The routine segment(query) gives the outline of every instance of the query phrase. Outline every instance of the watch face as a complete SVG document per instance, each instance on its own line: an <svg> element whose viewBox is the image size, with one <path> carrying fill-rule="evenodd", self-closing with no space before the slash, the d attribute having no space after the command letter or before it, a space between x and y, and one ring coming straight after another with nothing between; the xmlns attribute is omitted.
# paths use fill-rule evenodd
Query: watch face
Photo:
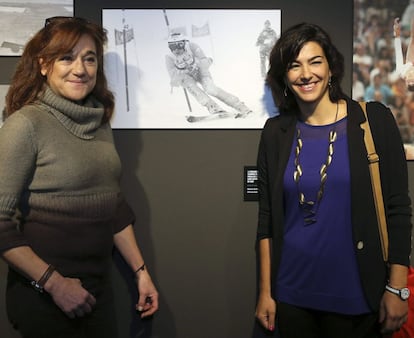
<svg viewBox="0 0 414 338"><path fill-rule="evenodd" d="M404 288L400 290L400 295L403 300L407 300L409 298L410 294L410 290L408 288Z"/></svg>

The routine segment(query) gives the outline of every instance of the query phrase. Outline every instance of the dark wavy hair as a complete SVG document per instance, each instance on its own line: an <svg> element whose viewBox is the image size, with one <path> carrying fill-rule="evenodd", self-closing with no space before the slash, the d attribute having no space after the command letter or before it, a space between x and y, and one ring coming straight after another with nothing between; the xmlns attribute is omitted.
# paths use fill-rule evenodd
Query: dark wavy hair
<svg viewBox="0 0 414 338"><path fill-rule="evenodd" d="M332 43L330 37L322 28L317 25L308 23L301 23L291 27L282 33L272 50L269 59L269 68L266 79L266 83L270 87L275 103L281 114L299 110L295 97L286 84L286 75L290 65L296 59L304 45L309 42L315 42L319 44L323 50L327 59L331 73L331 83L329 89L329 97L332 102L336 102L344 96L340 83L341 83L344 73L344 57Z"/></svg>
<svg viewBox="0 0 414 338"><path fill-rule="evenodd" d="M4 116L7 117L24 106L32 103L36 101L39 94L45 89L46 78L41 73L41 66L38 60L42 59L43 64L50 70L52 69L55 61L61 56L71 51L80 39L82 35L89 35L95 43L96 47L98 63L96 84L91 94L103 104L105 112L102 123L109 121L113 113L114 107L114 97L108 88L103 66L103 61L104 47L107 42L107 31L100 26L79 17L57 17L46 19L45 27L36 33L28 42L18 63L7 94L5 107Z"/></svg>

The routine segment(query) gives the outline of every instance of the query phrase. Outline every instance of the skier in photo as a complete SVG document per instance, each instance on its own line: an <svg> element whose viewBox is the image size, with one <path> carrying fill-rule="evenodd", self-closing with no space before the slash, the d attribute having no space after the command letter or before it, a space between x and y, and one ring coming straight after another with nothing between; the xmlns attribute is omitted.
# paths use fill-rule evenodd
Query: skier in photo
<svg viewBox="0 0 414 338"><path fill-rule="evenodd" d="M209 68L212 63L212 59L206 56L201 48L195 43L190 41L180 33L172 33L167 43L172 54L166 55L166 66L171 79L171 87L183 87L187 95L187 91L196 99L198 103L206 108L210 114L217 114L218 117L233 116L236 118L244 117L252 112L248 107L235 96L216 86L212 78ZM214 97L227 105L235 109L237 113L233 115L230 114L217 103L212 97Z"/></svg>
<svg viewBox="0 0 414 338"><path fill-rule="evenodd" d="M275 30L271 28L271 24L269 20L264 21L264 28L259 35L257 39L256 44L259 48L261 72L262 77L264 78L266 77L268 61L271 50L277 40L277 34Z"/></svg>

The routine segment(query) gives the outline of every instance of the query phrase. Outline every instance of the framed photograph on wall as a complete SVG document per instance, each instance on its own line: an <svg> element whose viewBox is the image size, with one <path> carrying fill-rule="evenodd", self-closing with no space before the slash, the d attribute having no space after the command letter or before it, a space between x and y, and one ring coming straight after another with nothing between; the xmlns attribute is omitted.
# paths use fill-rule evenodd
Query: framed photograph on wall
<svg viewBox="0 0 414 338"><path fill-rule="evenodd" d="M46 18L56 16L73 16L73 0L20 0L6 1L0 0L0 56L20 56L26 43L33 34L43 27Z"/></svg>
<svg viewBox="0 0 414 338"><path fill-rule="evenodd" d="M414 160L414 86L409 83L414 83L414 44L411 48L411 40L414 30L414 0L400 0L388 1L384 7L384 1L378 0L368 2L354 0L353 74L352 91L352 96L355 100L380 101L390 108L397 122L404 145L407 160Z"/></svg>
<svg viewBox="0 0 414 338"><path fill-rule="evenodd" d="M266 119L277 112L264 81L268 65L268 56L272 47L280 35L281 25L281 10L207 9L198 10L190 9L102 9L102 22L108 33L108 47L105 56L105 69L109 84L116 97L116 105L112 128L165 129L211 129L245 129L262 128Z"/></svg>

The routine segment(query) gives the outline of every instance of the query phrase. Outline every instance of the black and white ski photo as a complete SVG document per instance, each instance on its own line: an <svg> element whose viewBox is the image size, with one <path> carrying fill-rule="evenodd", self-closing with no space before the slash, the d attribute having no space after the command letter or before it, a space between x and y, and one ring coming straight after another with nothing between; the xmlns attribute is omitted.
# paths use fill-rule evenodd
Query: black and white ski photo
<svg viewBox="0 0 414 338"><path fill-rule="evenodd" d="M39 30L44 26L45 19L54 16L73 16L73 0L11 0L7 1L0 1L0 56L20 56L27 41Z"/></svg>
<svg viewBox="0 0 414 338"><path fill-rule="evenodd" d="M192 9L104 9L102 13L102 22L108 33L108 46L105 56L105 69L110 88L114 93L116 101L115 113L112 122L112 128L127 129L212 129L261 129L268 117L277 114L277 110L265 84L269 53L280 35L281 10L209 9L196 10Z"/></svg>

